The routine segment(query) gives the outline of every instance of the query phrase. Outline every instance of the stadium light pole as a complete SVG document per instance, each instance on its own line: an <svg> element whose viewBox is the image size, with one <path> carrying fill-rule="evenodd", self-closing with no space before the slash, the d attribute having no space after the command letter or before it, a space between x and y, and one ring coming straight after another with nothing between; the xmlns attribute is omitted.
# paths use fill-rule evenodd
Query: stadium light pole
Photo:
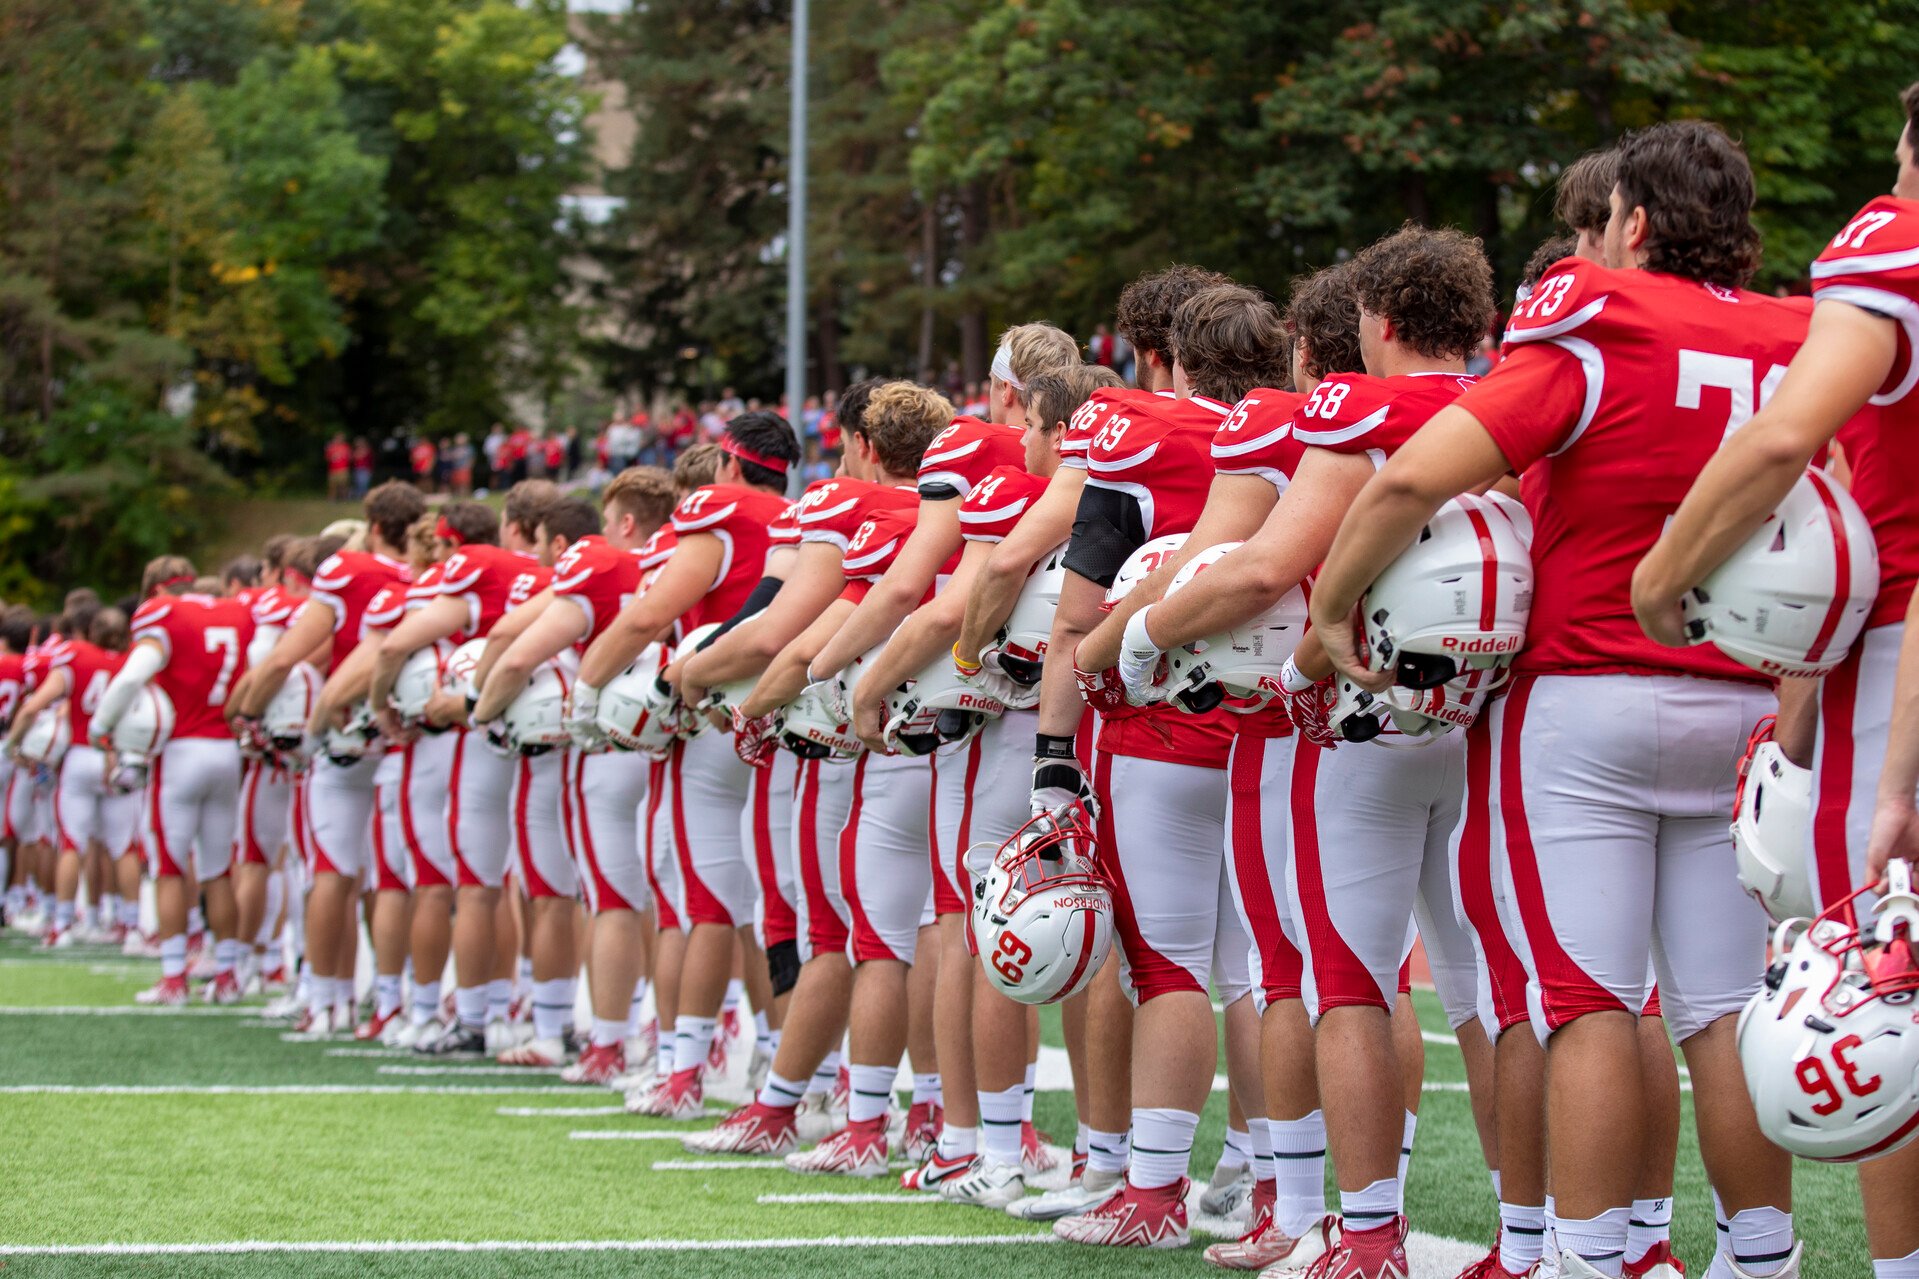
<svg viewBox="0 0 1919 1279"><path fill-rule="evenodd" d="M786 397L791 424L803 438L803 405L806 382L806 307L807 127L808 0L793 0L789 167L789 212L787 238ZM797 498L803 486L803 469L796 465L788 476L788 497Z"/></svg>

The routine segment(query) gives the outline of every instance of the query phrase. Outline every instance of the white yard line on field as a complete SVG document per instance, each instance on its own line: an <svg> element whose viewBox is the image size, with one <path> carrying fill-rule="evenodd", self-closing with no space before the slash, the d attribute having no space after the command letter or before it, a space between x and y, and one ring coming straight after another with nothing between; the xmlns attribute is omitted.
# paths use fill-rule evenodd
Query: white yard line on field
<svg viewBox="0 0 1919 1279"><path fill-rule="evenodd" d="M777 1161L766 1159L670 1159L653 1161L650 1170L677 1172L732 1170L784 1171L783 1165Z"/></svg>
<svg viewBox="0 0 1919 1279"><path fill-rule="evenodd" d="M575 1130L568 1133L568 1139L578 1141L682 1141L688 1134L684 1132L623 1130ZM777 1164L766 1163L761 1166L777 1167Z"/></svg>
<svg viewBox="0 0 1919 1279"><path fill-rule="evenodd" d="M626 1113L622 1105L591 1107L569 1107L565 1106L543 1107L498 1107L495 1112L497 1116L534 1118L557 1117L600 1117L618 1115Z"/></svg>
<svg viewBox="0 0 1919 1279"><path fill-rule="evenodd" d="M377 1095L510 1096L552 1095L557 1096L579 1096L579 1088L565 1085L513 1087L503 1086L409 1085L95 1085L25 1084L21 1085L0 1085L0 1095L13 1094L137 1096L177 1095L234 1096L344 1096Z"/></svg>
<svg viewBox="0 0 1919 1279"><path fill-rule="evenodd" d="M564 1067L539 1067L451 1064L447 1065L385 1065L377 1067L376 1073L387 1075L426 1076L511 1076L525 1077L558 1075Z"/></svg>
<svg viewBox="0 0 1919 1279"><path fill-rule="evenodd" d="M0 1006L0 1016L195 1016L258 1017L259 1007L225 1006L151 1006L135 1005L113 1006Z"/></svg>

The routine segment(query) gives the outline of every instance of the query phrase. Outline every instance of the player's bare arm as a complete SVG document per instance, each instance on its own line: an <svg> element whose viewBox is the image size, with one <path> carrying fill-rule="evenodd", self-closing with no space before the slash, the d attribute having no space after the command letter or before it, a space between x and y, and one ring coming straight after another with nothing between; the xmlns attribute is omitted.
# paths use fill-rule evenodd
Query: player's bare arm
<svg viewBox="0 0 1919 1279"><path fill-rule="evenodd" d="M1686 644L1680 617L1680 600L1757 528L1786 495L1813 457L1884 383L1897 355L1898 323L1845 302L1829 301L1816 306L1807 337L1769 403L1732 435L1702 471L1662 537L1634 571L1632 605L1642 628L1655 641L1676 647Z"/></svg>
<svg viewBox="0 0 1919 1279"><path fill-rule="evenodd" d="M735 628L708 647L686 659L681 674L682 695L695 702L712 686L761 674L789 643L799 636L842 589L841 552L833 543L811 542L799 546L790 573L764 612Z"/></svg>
<svg viewBox="0 0 1919 1279"><path fill-rule="evenodd" d="M962 498L952 498L920 504L915 528L893 562L830 643L814 658L811 669L816 678L826 678L837 673L874 646L886 640L919 603L961 541L958 513Z"/></svg>
<svg viewBox="0 0 1919 1279"><path fill-rule="evenodd" d="M258 718L272 701L295 666L309 659L332 639L336 616L330 606L317 600L309 600L261 662L249 670L227 705L227 718Z"/></svg>
<svg viewBox="0 0 1919 1279"><path fill-rule="evenodd" d="M483 687L494 666L517 639L530 628L556 598L549 586L525 602L505 613L489 632L479 660L476 664L472 678L475 688Z"/></svg>
<svg viewBox="0 0 1919 1279"><path fill-rule="evenodd" d="M961 653L976 654L987 646L1010 614L1034 564L1070 536L1086 474L1083 469L1060 466L1030 510L995 548L981 569L968 594L965 617L956 644Z"/></svg>
<svg viewBox="0 0 1919 1279"><path fill-rule="evenodd" d="M342 723L347 709L366 697L370 686L376 658L373 645L361 644L356 647L324 682L315 702L307 727L308 735L317 736ZM401 736L392 739L403 742L407 737Z"/></svg>
<svg viewBox="0 0 1919 1279"><path fill-rule="evenodd" d="M711 534L683 535L652 587L629 603L586 650L579 674L579 683L597 689L630 665L647 646L663 637L680 616L695 605L713 586L723 560L724 549L719 539Z"/></svg>
<svg viewBox="0 0 1919 1279"><path fill-rule="evenodd" d="M464 599L452 596L442 596L411 612L387 634L379 645L371 680L369 698L383 731L399 727L389 705L389 699L397 676L408 658L419 649L455 634L468 624L468 610Z"/></svg>
<svg viewBox="0 0 1919 1279"><path fill-rule="evenodd" d="M851 601L836 598L810 625L775 658L741 706L740 711L745 718L757 718L769 714L793 700L806 686L808 667L830 638L849 618L855 607Z"/></svg>
<svg viewBox="0 0 1919 1279"><path fill-rule="evenodd" d="M552 600L549 607L534 615L498 658L482 682L476 673L480 694L471 716L471 723L484 725L498 719L524 688L539 666L579 641L588 631L589 624L585 612L570 598L562 597Z"/></svg>
<svg viewBox="0 0 1919 1279"><path fill-rule="evenodd" d="M967 542L959 564L944 590L912 613L887 642L878 659L863 674L852 692L853 730L872 749L883 750L884 702L887 693L925 668L942 654L949 652L963 620L969 589L975 576L993 548L991 543Z"/></svg>

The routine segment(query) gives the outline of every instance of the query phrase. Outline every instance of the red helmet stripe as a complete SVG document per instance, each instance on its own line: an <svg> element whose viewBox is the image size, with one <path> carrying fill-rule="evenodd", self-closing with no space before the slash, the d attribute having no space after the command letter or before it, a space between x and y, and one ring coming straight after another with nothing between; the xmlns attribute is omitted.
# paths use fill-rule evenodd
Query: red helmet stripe
<svg viewBox="0 0 1919 1279"><path fill-rule="evenodd" d="M1850 600L1849 588L1852 553L1843 517L1833 496L1828 478L1816 469L1809 469L1806 473L1825 508L1833 540L1836 572L1836 589L1816 637L1807 654L1807 661L1818 661L1823 657Z"/></svg>
<svg viewBox="0 0 1919 1279"><path fill-rule="evenodd" d="M1082 909L1079 913L1083 926L1081 944L1075 965L1065 985L1060 988L1062 994L1073 991L1077 986L1093 952L1096 929L1095 913L1091 910Z"/></svg>
<svg viewBox="0 0 1919 1279"><path fill-rule="evenodd" d="M1480 547L1482 562L1482 599L1480 613L1480 628L1488 633L1495 628L1497 613L1499 555L1483 512L1462 495L1460 505L1473 527Z"/></svg>

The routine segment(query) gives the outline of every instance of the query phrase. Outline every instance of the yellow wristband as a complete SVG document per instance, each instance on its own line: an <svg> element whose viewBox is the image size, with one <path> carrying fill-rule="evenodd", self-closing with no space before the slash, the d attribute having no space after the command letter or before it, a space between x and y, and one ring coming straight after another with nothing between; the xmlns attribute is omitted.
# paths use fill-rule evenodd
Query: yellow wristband
<svg viewBox="0 0 1919 1279"><path fill-rule="evenodd" d="M957 640L952 647L952 654L956 668L963 674L969 675L976 673L982 669L982 662L966 658L961 652Z"/></svg>

